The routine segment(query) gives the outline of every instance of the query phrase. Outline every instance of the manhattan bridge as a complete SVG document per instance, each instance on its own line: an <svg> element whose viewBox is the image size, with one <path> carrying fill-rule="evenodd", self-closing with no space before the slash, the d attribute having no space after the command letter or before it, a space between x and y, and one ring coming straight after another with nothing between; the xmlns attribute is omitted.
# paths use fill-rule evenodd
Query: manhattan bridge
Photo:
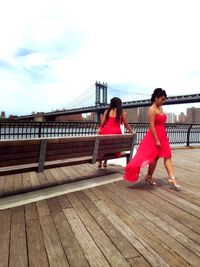
<svg viewBox="0 0 200 267"><path fill-rule="evenodd" d="M81 114L95 112L98 116L96 117L100 118L100 114L107 108L111 98L116 96L121 98L123 107L127 109L141 107L149 106L151 104L150 99L150 95L142 93L130 92L127 91L126 88L120 89L114 88L109 86L105 83L96 82L95 84L81 94L70 102L64 107L59 109L53 110L50 112L43 112L43 116L44 116L46 120L54 120L57 116L77 114ZM194 103L200 102L200 94L191 94L189 95L185 95L169 96L166 100L165 105L175 104ZM18 119L22 119L30 120L34 118L34 114L26 115L18 117Z"/></svg>

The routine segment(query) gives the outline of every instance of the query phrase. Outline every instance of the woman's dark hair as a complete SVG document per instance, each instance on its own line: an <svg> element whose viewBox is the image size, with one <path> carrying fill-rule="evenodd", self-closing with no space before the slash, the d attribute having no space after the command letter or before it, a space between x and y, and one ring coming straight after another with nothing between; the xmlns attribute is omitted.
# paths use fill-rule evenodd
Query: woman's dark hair
<svg viewBox="0 0 200 267"><path fill-rule="evenodd" d="M166 91L161 88L156 88L153 93L151 97L151 101L152 103L155 102L155 98L158 97L163 97L161 96L167 97Z"/></svg>
<svg viewBox="0 0 200 267"><path fill-rule="evenodd" d="M108 120L109 116L109 114L111 110L116 108L116 116L115 120L117 123L120 119L122 112L122 103L121 99L117 97L113 97L110 101L110 103L109 107L107 111L106 117L106 121Z"/></svg>

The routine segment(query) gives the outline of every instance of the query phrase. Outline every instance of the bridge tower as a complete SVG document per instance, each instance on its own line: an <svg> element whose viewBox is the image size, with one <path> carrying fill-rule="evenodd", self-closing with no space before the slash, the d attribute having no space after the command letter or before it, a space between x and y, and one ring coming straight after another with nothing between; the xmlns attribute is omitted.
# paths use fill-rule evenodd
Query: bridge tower
<svg viewBox="0 0 200 267"><path fill-rule="evenodd" d="M96 89L96 100L95 102L96 106L102 105L106 105L107 103L107 84L102 83L104 84L99 83L101 82L97 82L95 83Z"/></svg>
<svg viewBox="0 0 200 267"><path fill-rule="evenodd" d="M98 82L95 83L96 88L96 92L95 97L96 95L95 104L97 106L107 105L107 82L106 84ZM101 112L99 110L97 113L97 121L100 121Z"/></svg>

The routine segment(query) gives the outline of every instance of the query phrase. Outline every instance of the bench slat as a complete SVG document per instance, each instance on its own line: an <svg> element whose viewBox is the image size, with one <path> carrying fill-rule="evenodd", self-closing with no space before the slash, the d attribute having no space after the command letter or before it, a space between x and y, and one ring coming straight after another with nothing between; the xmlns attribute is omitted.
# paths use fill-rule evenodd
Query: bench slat
<svg viewBox="0 0 200 267"><path fill-rule="evenodd" d="M102 135L82 136L78 136L58 138L33 139L19 140L0 140L0 175L11 173L23 172L33 170L43 171L43 169L51 168L55 167L72 165L84 163L95 163L97 160L110 159L116 158L116 152L121 152L120 157L130 158L134 148L136 136L132 134L122 134L118 135Z"/></svg>

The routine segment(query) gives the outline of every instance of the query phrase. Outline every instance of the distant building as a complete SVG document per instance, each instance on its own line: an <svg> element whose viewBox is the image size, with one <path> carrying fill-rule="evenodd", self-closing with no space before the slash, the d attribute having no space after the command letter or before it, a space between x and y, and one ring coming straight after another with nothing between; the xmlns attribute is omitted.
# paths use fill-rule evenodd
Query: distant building
<svg viewBox="0 0 200 267"><path fill-rule="evenodd" d="M39 112L35 114L34 117L34 121L37 122L41 122L45 121L44 113L43 112Z"/></svg>
<svg viewBox="0 0 200 267"><path fill-rule="evenodd" d="M178 122L181 123L186 123L187 121L187 117L182 111L178 116Z"/></svg>
<svg viewBox="0 0 200 267"><path fill-rule="evenodd" d="M74 114L70 115L67 115L57 116L55 120L55 121L59 122L72 121L83 121L83 119L82 114Z"/></svg>
<svg viewBox="0 0 200 267"><path fill-rule="evenodd" d="M197 108L193 107L191 108L187 108L187 123L200 123L200 108Z"/></svg>
<svg viewBox="0 0 200 267"><path fill-rule="evenodd" d="M165 122L170 123L175 123L176 121L176 115L173 113L166 113L167 119L167 121Z"/></svg>
<svg viewBox="0 0 200 267"><path fill-rule="evenodd" d="M138 110L138 122L147 123L148 121L148 116L147 112L149 107L139 107Z"/></svg>
<svg viewBox="0 0 200 267"><path fill-rule="evenodd" d="M97 121L97 114L94 112L89 113L85 114L87 115L83 114L83 116L82 116L84 121L90 121L94 122Z"/></svg>
<svg viewBox="0 0 200 267"><path fill-rule="evenodd" d="M1 117L2 119L6 118L5 111L1 111Z"/></svg>
<svg viewBox="0 0 200 267"><path fill-rule="evenodd" d="M125 113L126 111L127 117L127 121L131 123L132 122L136 122L134 123L138 122L139 117L138 116L138 108L133 108L129 109L124 109Z"/></svg>

